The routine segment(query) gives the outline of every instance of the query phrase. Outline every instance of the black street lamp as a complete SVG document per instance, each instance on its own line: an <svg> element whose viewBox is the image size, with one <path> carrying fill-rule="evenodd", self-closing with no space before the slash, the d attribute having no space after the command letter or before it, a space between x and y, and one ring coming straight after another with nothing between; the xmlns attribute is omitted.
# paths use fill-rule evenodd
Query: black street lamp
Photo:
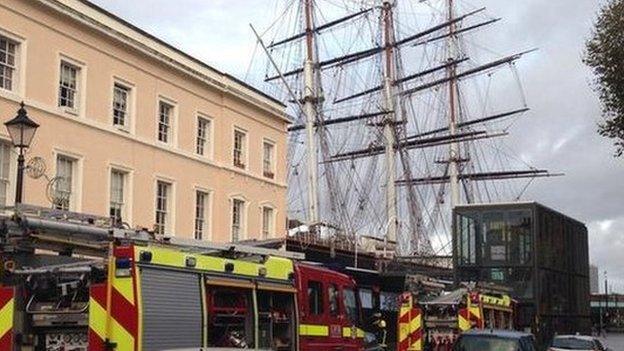
<svg viewBox="0 0 624 351"><path fill-rule="evenodd" d="M5 125L11 138L13 146L20 149L19 150L16 189L15 204L17 205L22 202L24 164L24 149L29 147L34 137L36 130L40 125L29 118L23 101L22 101L16 117L6 122Z"/></svg>

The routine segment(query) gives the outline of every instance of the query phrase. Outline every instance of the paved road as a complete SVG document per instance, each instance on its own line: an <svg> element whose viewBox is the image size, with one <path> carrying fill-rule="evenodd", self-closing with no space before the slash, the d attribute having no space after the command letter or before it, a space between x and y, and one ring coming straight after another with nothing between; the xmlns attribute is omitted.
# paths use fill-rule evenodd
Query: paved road
<svg viewBox="0 0 624 351"><path fill-rule="evenodd" d="M606 339L602 339L605 345L606 345L611 349L614 351L624 351L624 334L609 334Z"/></svg>

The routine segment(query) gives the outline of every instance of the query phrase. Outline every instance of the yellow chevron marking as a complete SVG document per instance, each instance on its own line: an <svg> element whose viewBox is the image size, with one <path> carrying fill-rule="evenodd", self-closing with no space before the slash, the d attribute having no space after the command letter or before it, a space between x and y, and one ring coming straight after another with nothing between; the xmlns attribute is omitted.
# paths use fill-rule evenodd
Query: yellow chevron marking
<svg viewBox="0 0 624 351"><path fill-rule="evenodd" d="M89 326L103 341L106 337L106 312L105 308L98 303L94 298L90 298L89 303Z"/></svg>
<svg viewBox="0 0 624 351"><path fill-rule="evenodd" d="M134 343L135 341L133 336L129 333L114 319L112 319L111 328L111 338L110 336L111 341L117 343L117 348L116 346L115 351L134 351Z"/></svg>
<svg viewBox="0 0 624 351"><path fill-rule="evenodd" d="M414 332L421 328L422 323L421 322L421 315L418 315L420 316L411 319L410 324L410 332Z"/></svg>
<svg viewBox="0 0 624 351"><path fill-rule="evenodd" d="M410 329L409 331L410 325L407 323L400 323L399 326L399 341L403 341L404 340L409 336L410 332Z"/></svg>
<svg viewBox="0 0 624 351"><path fill-rule="evenodd" d="M480 310L481 311L480 307L477 306L475 307L470 306L469 309L470 314L471 314L477 318L480 319L482 318L481 314Z"/></svg>
<svg viewBox="0 0 624 351"><path fill-rule="evenodd" d="M105 308L92 298L90 298L89 311L89 327L103 340L107 339L106 332L106 322L107 314ZM110 333L111 333L109 338L111 342L117 343L116 351L133 351L135 341L132 335L125 330L115 319L111 319Z"/></svg>
<svg viewBox="0 0 624 351"><path fill-rule="evenodd" d="M470 329L471 329L471 323L466 319L463 316L459 315L458 318L459 329L462 331L466 331Z"/></svg>
<svg viewBox="0 0 624 351"><path fill-rule="evenodd" d="M422 351L422 339L418 339L417 341L413 342L409 349L409 351Z"/></svg>
<svg viewBox="0 0 624 351"><path fill-rule="evenodd" d="M5 306L0 309L0 337L5 335L13 326L14 304L14 298L11 298Z"/></svg>
<svg viewBox="0 0 624 351"><path fill-rule="evenodd" d="M113 277L113 286L130 304L134 305L135 303L134 298L134 294L132 282L132 277Z"/></svg>

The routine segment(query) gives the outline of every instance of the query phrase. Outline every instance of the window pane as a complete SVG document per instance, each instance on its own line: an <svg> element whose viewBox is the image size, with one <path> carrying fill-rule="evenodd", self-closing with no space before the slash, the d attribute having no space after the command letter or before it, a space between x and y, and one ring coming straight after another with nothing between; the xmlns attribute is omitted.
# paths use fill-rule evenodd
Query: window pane
<svg viewBox="0 0 624 351"><path fill-rule="evenodd" d="M359 289L359 295L362 308L367 309L371 309L374 307L373 300L373 294L372 290L368 289Z"/></svg>
<svg viewBox="0 0 624 351"><path fill-rule="evenodd" d="M337 316L339 312L338 295L338 290L335 284L330 284L328 288L329 309L330 315L335 316Z"/></svg>
<svg viewBox="0 0 624 351"><path fill-rule="evenodd" d="M159 110L158 133L158 140L165 143L169 142L170 137L171 121L173 110L173 106L161 101L159 104Z"/></svg>
<svg viewBox="0 0 624 351"><path fill-rule="evenodd" d="M79 68L70 64L66 62L61 62L60 71L59 94L59 107L66 107L72 109L76 109L77 105L76 97L77 95L77 79Z"/></svg>
<svg viewBox="0 0 624 351"><path fill-rule="evenodd" d="M344 289L343 291L344 299L343 304L344 302L345 311L349 320L354 324L358 324L360 321L359 310L356 295L354 290L350 289Z"/></svg>
<svg viewBox="0 0 624 351"><path fill-rule="evenodd" d="M7 195L9 187L10 163L10 158L12 147L9 143L4 142L0 142L0 205L6 205L7 201Z"/></svg>
<svg viewBox="0 0 624 351"><path fill-rule="evenodd" d="M479 227L479 220L478 222L479 215L475 213L462 213L457 216L459 234L458 235L457 246L459 261L460 264L465 265L472 265L477 263L476 256L477 256L476 243Z"/></svg>
<svg viewBox="0 0 624 351"><path fill-rule="evenodd" d="M208 194L204 192L198 191L196 193L196 200L195 223L195 239L199 240L203 239L206 226L206 214Z"/></svg>
<svg viewBox="0 0 624 351"><path fill-rule="evenodd" d="M125 126L127 125L128 109L128 104L130 89L126 87L119 84L114 84L113 101L113 125Z"/></svg>
<svg viewBox="0 0 624 351"><path fill-rule="evenodd" d="M236 199L233 200L232 217L232 242L239 241L241 237L242 226L244 222L243 213L244 207L244 201Z"/></svg>
<svg viewBox="0 0 624 351"><path fill-rule="evenodd" d="M498 211L493 211L483 213L483 253L482 251L484 265L491 265L502 264L508 260L509 252L508 248L509 234L505 225L504 212Z"/></svg>
<svg viewBox="0 0 624 351"><path fill-rule="evenodd" d="M211 125L209 120L199 117L198 118L196 142L196 152L200 155L204 155L207 147L209 146L210 126Z"/></svg>
<svg viewBox="0 0 624 351"><path fill-rule="evenodd" d="M263 207L262 212L262 219L263 217L262 226L262 234L265 239L269 237L273 234L273 209L269 207Z"/></svg>
<svg viewBox="0 0 624 351"><path fill-rule="evenodd" d="M245 164L244 164L246 156L245 153L245 138L246 136L244 132L235 129L234 135L233 156L233 161L234 165L240 168L245 168Z"/></svg>
<svg viewBox="0 0 624 351"><path fill-rule="evenodd" d="M266 142L263 145L263 172L264 176L271 178L275 177L274 176L273 171L273 152L274 148L273 144Z"/></svg>
<svg viewBox="0 0 624 351"><path fill-rule="evenodd" d="M57 165L55 187L55 208L63 210L69 210L72 195L73 185L73 168L74 160L64 156L58 156L57 161Z"/></svg>
<svg viewBox="0 0 624 351"><path fill-rule="evenodd" d="M308 281L308 287L307 291L308 295L308 307L310 315L319 315L323 313L322 282L312 281Z"/></svg>
<svg viewBox="0 0 624 351"><path fill-rule="evenodd" d="M110 209L109 214L114 223L121 223L123 219L124 201L124 191L125 173L120 171L114 170L111 172L110 205Z"/></svg>
<svg viewBox="0 0 624 351"><path fill-rule="evenodd" d="M16 59L15 57L17 44L11 41L10 39L0 36L0 88L8 90L13 90L14 73L16 68Z"/></svg>
<svg viewBox="0 0 624 351"><path fill-rule="evenodd" d="M170 191L170 184L162 181L158 181L157 184L156 202L155 227L155 232L162 235L167 233L168 217L169 208L168 206Z"/></svg>

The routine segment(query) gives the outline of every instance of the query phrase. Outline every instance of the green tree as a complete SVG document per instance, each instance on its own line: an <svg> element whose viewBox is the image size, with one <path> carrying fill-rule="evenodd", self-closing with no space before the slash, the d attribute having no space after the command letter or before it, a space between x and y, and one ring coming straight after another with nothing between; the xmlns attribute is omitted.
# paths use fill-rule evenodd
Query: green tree
<svg viewBox="0 0 624 351"><path fill-rule="evenodd" d="M615 157L624 156L624 0L608 0L599 12L592 35L586 43L586 50L584 61L593 71L596 78L594 87L599 95L602 105L603 122L599 124L598 131L602 136L613 139L616 148Z"/></svg>

